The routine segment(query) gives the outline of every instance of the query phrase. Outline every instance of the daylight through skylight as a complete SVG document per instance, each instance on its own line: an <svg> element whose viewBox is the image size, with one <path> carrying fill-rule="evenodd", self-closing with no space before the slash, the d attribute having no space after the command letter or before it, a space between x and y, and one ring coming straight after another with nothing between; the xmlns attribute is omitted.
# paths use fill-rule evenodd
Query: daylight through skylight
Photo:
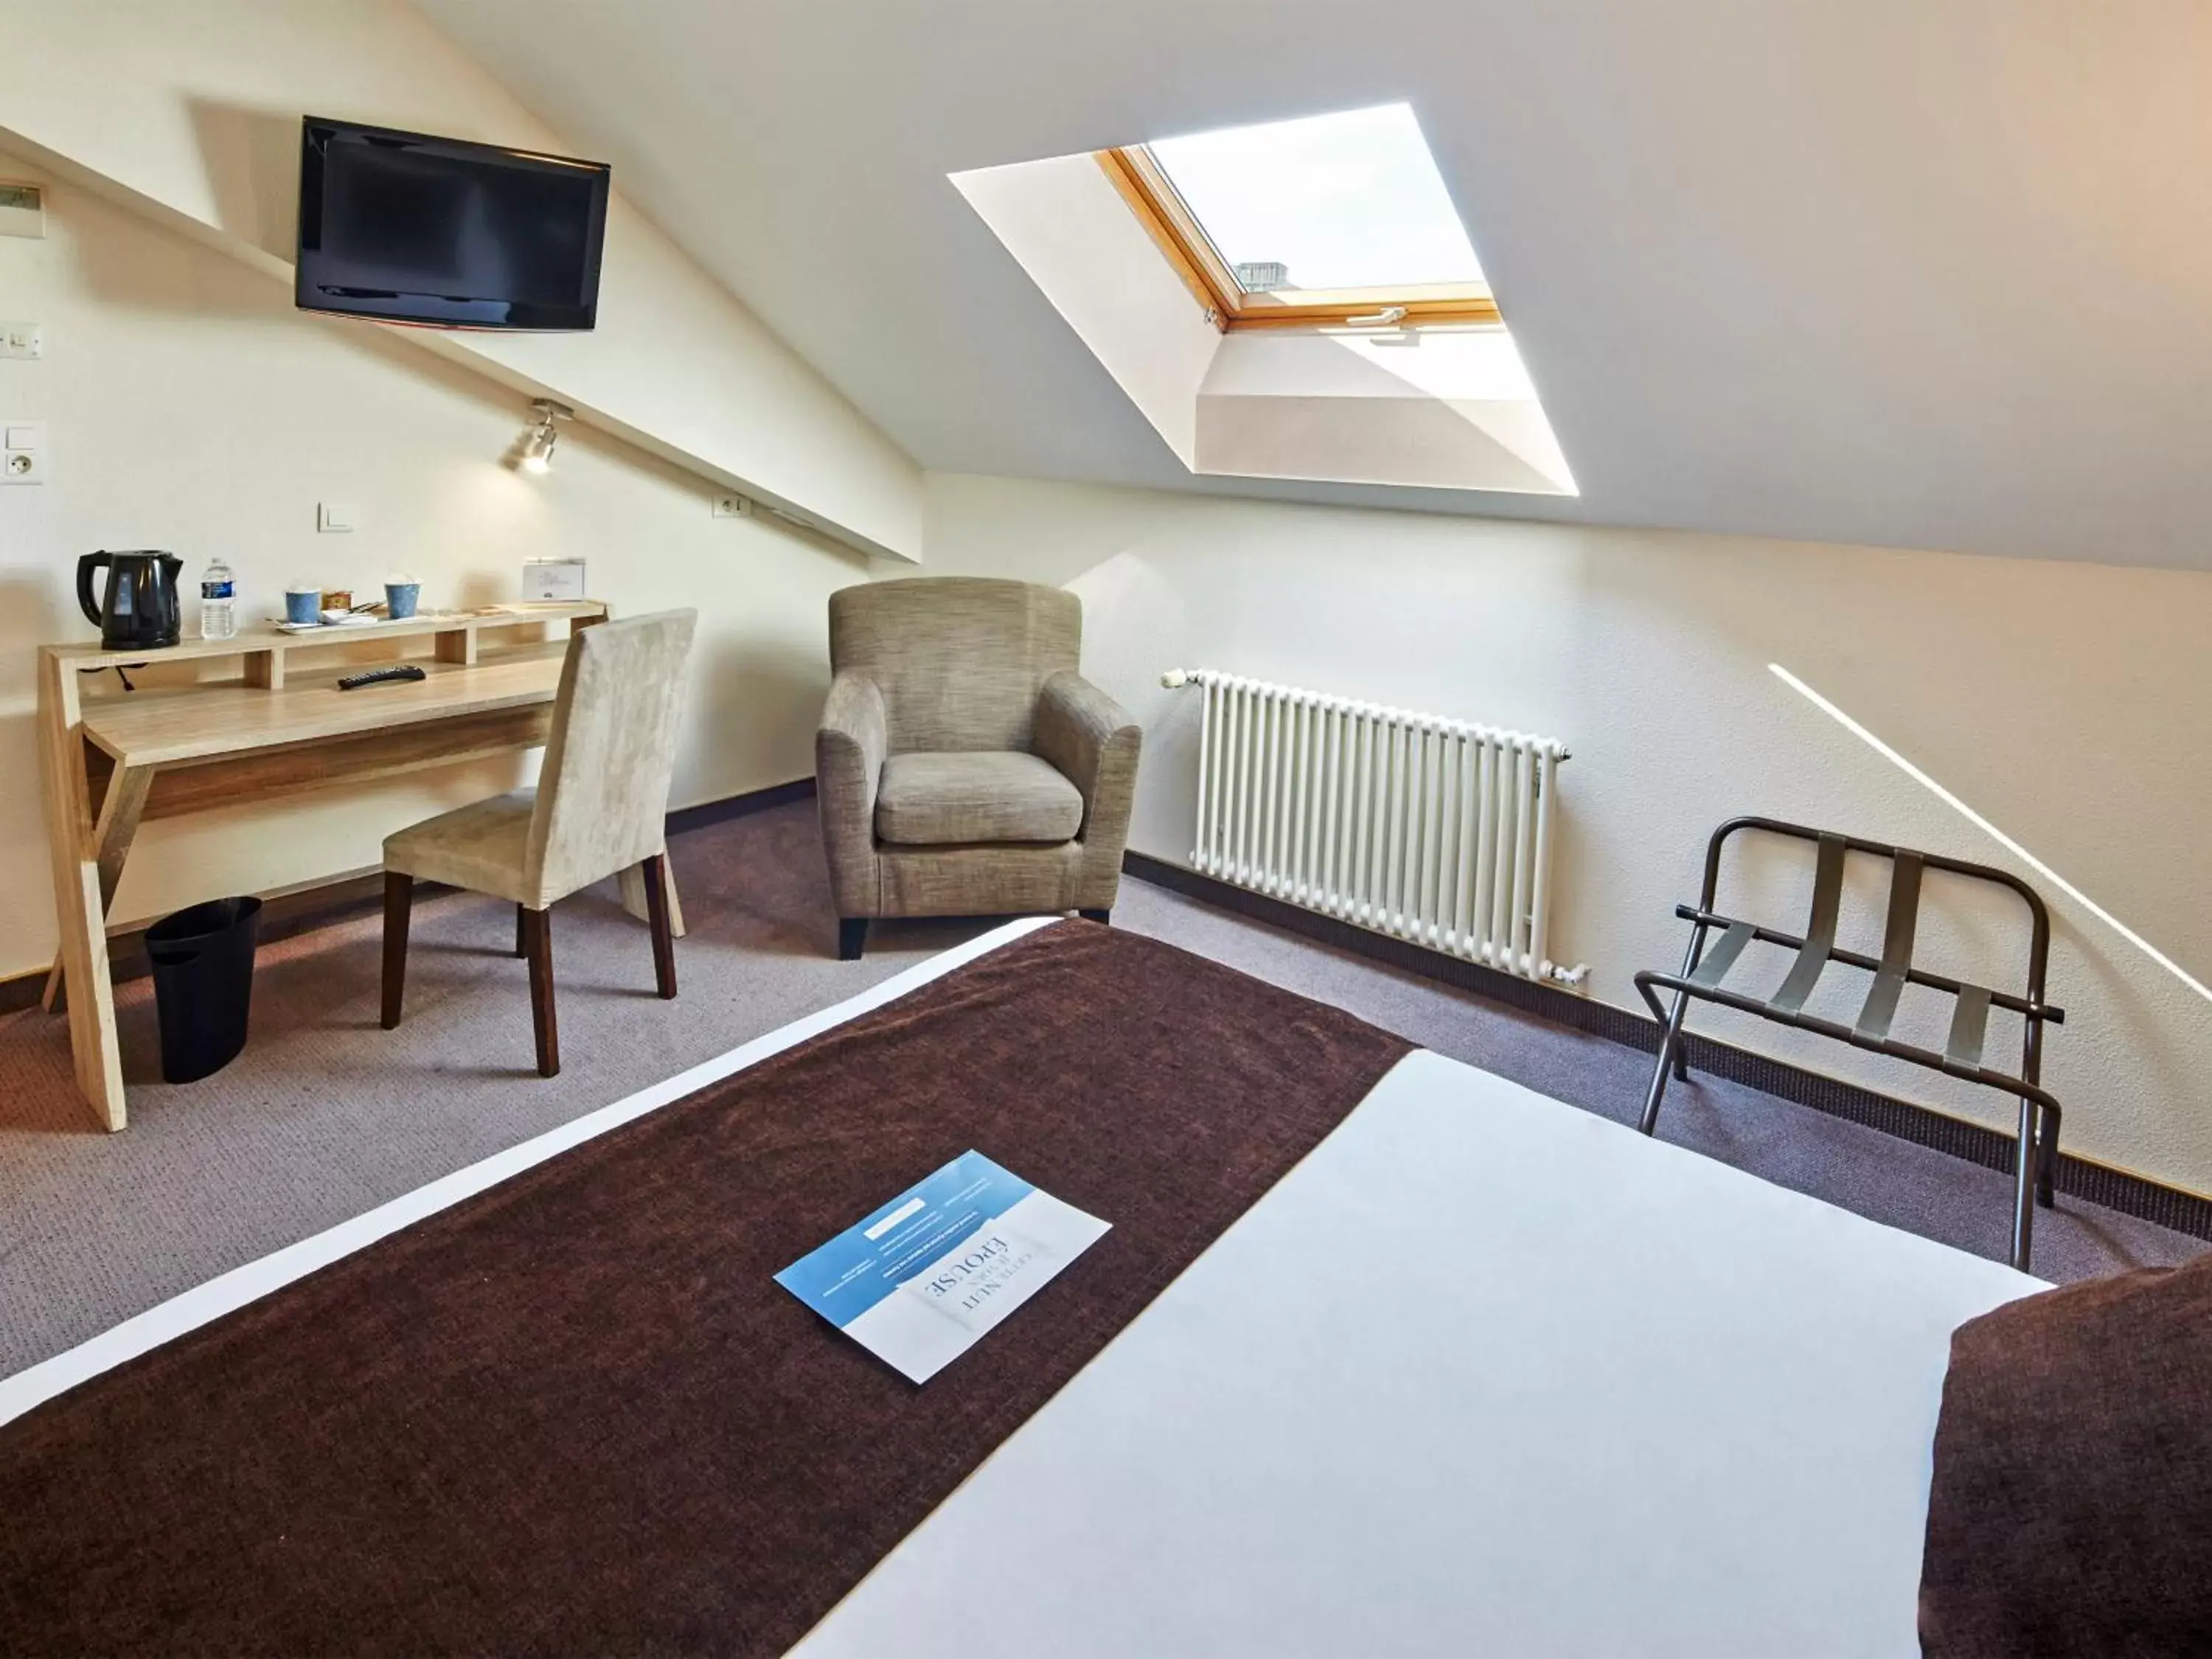
<svg viewBox="0 0 2212 1659"><path fill-rule="evenodd" d="M1149 152L1247 293L1480 283L1482 270L1410 106L1398 104L1152 142Z"/></svg>

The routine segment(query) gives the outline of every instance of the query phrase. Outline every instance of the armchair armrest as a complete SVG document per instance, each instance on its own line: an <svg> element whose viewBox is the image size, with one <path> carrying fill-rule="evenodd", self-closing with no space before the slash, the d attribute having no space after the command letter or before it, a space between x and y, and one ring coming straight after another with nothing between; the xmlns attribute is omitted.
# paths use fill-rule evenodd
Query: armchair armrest
<svg viewBox="0 0 2212 1659"><path fill-rule="evenodd" d="M1033 748L1079 787L1085 807L1080 838L1109 848L1116 866L1127 833L1142 734L1140 726L1113 699L1074 672L1063 671L1048 677L1041 691L1034 720Z"/></svg>
<svg viewBox="0 0 2212 1659"><path fill-rule="evenodd" d="M818 804L835 893L842 915L870 915L874 860L873 818L881 771L887 750L887 718L881 689L866 675L848 670L835 676L816 734L816 769Z"/></svg>

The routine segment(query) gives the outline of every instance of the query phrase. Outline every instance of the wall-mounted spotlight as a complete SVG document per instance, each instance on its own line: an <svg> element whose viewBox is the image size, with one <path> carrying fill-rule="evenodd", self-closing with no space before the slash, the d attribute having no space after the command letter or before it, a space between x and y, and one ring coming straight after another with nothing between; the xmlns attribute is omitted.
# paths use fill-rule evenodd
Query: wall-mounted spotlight
<svg viewBox="0 0 2212 1659"><path fill-rule="evenodd" d="M534 399L532 406L535 420L524 436L517 464L523 470L534 474L547 473L557 439L556 420L574 418L574 410L570 407L550 399Z"/></svg>

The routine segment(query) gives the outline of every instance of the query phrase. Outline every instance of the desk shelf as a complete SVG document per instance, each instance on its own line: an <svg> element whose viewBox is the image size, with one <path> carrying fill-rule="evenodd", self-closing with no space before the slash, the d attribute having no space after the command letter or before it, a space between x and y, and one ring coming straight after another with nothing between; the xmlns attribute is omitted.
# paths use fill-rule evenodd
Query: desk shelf
<svg viewBox="0 0 2212 1659"><path fill-rule="evenodd" d="M604 619L607 609L599 601L538 602L422 615L402 620L336 626L290 633L267 623L243 628L231 640L189 640L155 650L107 650L96 642L46 647L45 650L80 671L235 659L240 663L244 684L261 690L282 689L295 662L319 653L366 644L428 638L434 661L459 665L477 664L484 636L560 622L586 623Z"/></svg>

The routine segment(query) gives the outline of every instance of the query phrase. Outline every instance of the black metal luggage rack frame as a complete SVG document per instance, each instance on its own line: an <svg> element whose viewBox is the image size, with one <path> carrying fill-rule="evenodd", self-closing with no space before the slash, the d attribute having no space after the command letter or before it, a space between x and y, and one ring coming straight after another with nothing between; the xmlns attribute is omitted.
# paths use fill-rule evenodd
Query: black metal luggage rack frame
<svg viewBox="0 0 2212 1659"><path fill-rule="evenodd" d="M2025 1272L2030 1264L2033 1205L2053 1206L2061 1104L2039 1083L2043 1025L2063 1022L2063 1011L2043 1001L2050 933L2047 910L2034 889L2004 870L1759 817L1741 817L1723 823L1709 840L1699 904L1676 906L1677 915L1694 927L1680 972L1639 971L1634 983L1664 1028L1658 1059L1638 1127L1647 1135L1654 1132L1669 1071L1686 1081L1681 1038L1687 1003L1693 998L1739 1010L2012 1094L2021 1099L2011 1265ZM1969 984L1911 967L1923 873L1930 869L2005 886L2021 897L2031 914L2032 933L2025 996ZM1715 913L1722 851L1729 838L1746 830L1814 842L1818 851L1811 914L1802 937ZM1892 878L1881 955L1878 959L1837 947L1835 939L1846 855L1850 851L1889 859ZM1946 1047L1941 1054L1888 1035L1902 993L1908 983L1949 994L1956 999ZM1850 1026L1804 1012L1804 1005L1831 960L1873 972L1873 980L1857 1020ZM1797 956L1782 985L1765 1000L1724 988L1721 982L1754 939L1794 950ZM1992 1006L2020 1014L2025 1022L2021 1073L2014 1077L1983 1063L1988 1014ZM1662 1012L1655 987L1674 991L1672 1008ZM1707 934L1716 928L1721 935L1708 952Z"/></svg>

